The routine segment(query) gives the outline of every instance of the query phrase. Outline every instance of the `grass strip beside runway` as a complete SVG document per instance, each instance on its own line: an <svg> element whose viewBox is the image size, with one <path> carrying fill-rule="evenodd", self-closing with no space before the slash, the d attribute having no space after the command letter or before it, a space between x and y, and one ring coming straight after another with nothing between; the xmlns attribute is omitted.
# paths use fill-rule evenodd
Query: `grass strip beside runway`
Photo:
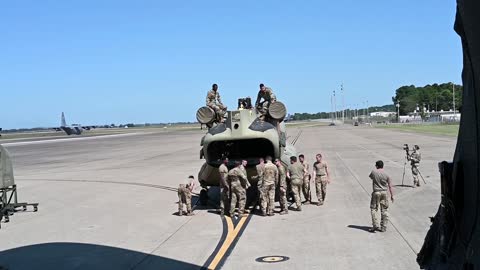
<svg viewBox="0 0 480 270"><path fill-rule="evenodd" d="M375 127L380 128L389 129L409 132L422 133L451 136L458 136L459 124L393 124L389 125L378 125Z"/></svg>

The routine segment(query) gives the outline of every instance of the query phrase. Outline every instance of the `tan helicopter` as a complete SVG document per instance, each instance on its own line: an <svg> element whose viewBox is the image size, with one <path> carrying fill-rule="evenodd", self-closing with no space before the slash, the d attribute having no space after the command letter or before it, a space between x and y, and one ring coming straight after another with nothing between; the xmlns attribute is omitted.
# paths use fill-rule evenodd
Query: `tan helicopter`
<svg viewBox="0 0 480 270"><path fill-rule="evenodd" d="M220 181L220 176L218 170L222 158L226 156L229 160L228 168L232 168L235 161L248 160L247 175L251 185L256 184L257 180L255 177L257 174L255 167L259 163L259 158L269 156L280 159L285 164L289 164L289 158L296 155L294 144L296 140L292 143L288 143L284 121L286 114L286 108L284 104L278 101L270 104L265 115L255 108L252 107L250 98L239 98L237 110L231 111L227 111L223 122L219 122L220 117L209 107L202 107L197 112L197 119L199 123L209 126L207 134L201 140L200 159L206 159L198 174L198 179L203 188L200 194L200 202L205 205L208 200L208 186L218 186Z"/></svg>

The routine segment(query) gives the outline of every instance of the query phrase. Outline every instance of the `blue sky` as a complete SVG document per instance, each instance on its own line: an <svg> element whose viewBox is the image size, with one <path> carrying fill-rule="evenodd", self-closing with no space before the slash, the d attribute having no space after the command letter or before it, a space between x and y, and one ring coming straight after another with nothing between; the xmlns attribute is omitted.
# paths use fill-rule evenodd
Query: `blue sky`
<svg viewBox="0 0 480 270"><path fill-rule="evenodd" d="M194 121L197 108L204 105L206 93L213 83L217 83L226 105L233 108L238 97L256 96L260 81L270 86L287 106L290 113L330 111L330 93L344 83L346 104L361 104L368 99L370 105L382 105L390 103L395 90L402 85L423 85L438 82L461 82L461 43L453 29L455 13L455 1L414 0L394 1L249 1L134 1L106 0L50 1L3 1L0 5L0 88L3 103L0 118L0 127L7 128L50 126L59 125L61 111L65 112L69 123L89 124Z"/></svg>

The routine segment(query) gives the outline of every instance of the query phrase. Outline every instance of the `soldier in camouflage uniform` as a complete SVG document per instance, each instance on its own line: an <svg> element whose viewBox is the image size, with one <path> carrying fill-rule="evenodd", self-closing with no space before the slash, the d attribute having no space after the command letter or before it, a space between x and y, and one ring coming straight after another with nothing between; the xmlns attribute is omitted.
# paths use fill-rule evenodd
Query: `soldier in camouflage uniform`
<svg viewBox="0 0 480 270"><path fill-rule="evenodd" d="M279 159L278 158L275 162L275 163L278 169L278 173L279 177L278 178L278 182L279 198L281 210L280 215L283 215L288 214L287 199L287 187L286 176L286 172L285 168Z"/></svg>
<svg viewBox="0 0 480 270"><path fill-rule="evenodd" d="M305 158L303 154L299 155L299 160L300 162L304 168L303 185L303 189L302 189L305 200L303 203L306 204L310 204L311 202L310 188L310 184L311 176L309 171L309 167L308 163L305 162Z"/></svg>
<svg viewBox="0 0 480 270"><path fill-rule="evenodd" d="M223 105L220 95L218 91L218 87L216 83L212 85L212 90L211 90L207 93L206 102L206 106L210 107L211 108L215 111L217 118L218 122L223 122L223 117L227 111L227 107Z"/></svg>
<svg viewBox="0 0 480 270"><path fill-rule="evenodd" d="M383 161L380 160L375 163L376 168L377 169L373 170L369 176L372 179L373 189L370 208L371 208L372 223L372 227L369 231L373 233L377 231L385 232L388 221L388 209L389 205L388 194L387 189L390 193L390 198L393 204L394 201L390 177L384 172L383 168L384 166ZM380 207L381 215L381 220L379 227L378 222L376 215Z"/></svg>
<svg viewBox="0 0 480 270"><path fill-rule="evenodd" d="M228 204L229 200L229 195L228 176L228 171L229 173L227 166L228 162L228 158L224 157L222 160L222 164L219 166L220 182L220 214L224 216L225 210L225 204L229 205Z"/></svg>
<svg viewBox="0 0 480 270"><path fill-rule="evenodd" d="M318 200L318 206L319 206L323 205L326 198L327 184L331 183L330 182L330 178L327 164L323 159L321 154L317 154L316 157L316 161L313 165L313 170L315 177L315 183L316 193Z"/></svg>
<svg viewBox="0 0 480 270"><path fill-rule="evenodd" d="M257 204L261 207L262 202L264 199L263 180L263 173L265 164L263 158L261 158L259 159L259 163L260 164L256 165L257 177L256 175L257 183Z"/></svg>
<svg viewBox="0 0 480 270"><path fill-rule="evenodd" d="M414 188L415 186L419 187L420 186L420 182L419 175L420 174L419 169L418 169L421 158L421 155L419 149L420 149L418 145L415 145L412 153L409 157L409 161L411 162L411 167L412 173L414 180Z"/></svg>
<svg viewBox="0 0 480 270"><path fill-rule="evenodd" d="M247 175L247 171L246 168L248 164L248 161L246 160L242 160L241 163L242 163L240 169L241 167L241 169L245 175Z"/></svg>
<svg viewBox="0 0 480 270"><path fill-rule="evenodd" d="M242 171L247 178L248 180L248 174L246 169L248 164L248 161L246 160L242 160L242 162L241 167L240 167ZM249 182L250 181L246 181L244 187L246 189L247 189L251 186Z"/></svg>
<svg viewBox="0 0 480 270"><path fill-rule="evenodd" d="M294 194L294 199L296 204L296 208L297 212L302 210L301 205L302 207L301 200L301 194L302 185L304 174L304 167L298 162L297 161L297 157L293 155L290 159L290 166L288 167L288 171L287 176L290 178L292 190Z"/></svg>
<svg viewBox="0 0 480 270"><path fill-rule="evenodd" d="M248 180L248 176L247 169L248 161L246 160L242 160L242 164L240 168L247 178ZM247 193L251 186L249 181L246 181L244 187ZM245 213L249 213L248 206L247 204L245 211Z"/></svg>
<svg viewBox="0 0 480 270"><path fill-rule="evenodd" d="M264 199L261 204L262 216L274 216L275 191L275 187L278 180L278 169L272 162L272 157L268 156L266 158L266 163L263 170L263 183Z"/></svg>
<svg viewBox="0 0 480 270"><path fill-rule="evenodd" d="M236 205L238 200L238 214L243 216L245 212L246 196L246 191L245 186L247 186L248 181L247 177L243 172L241 168L241 162L235 162L235 168L229 171L228 176L228 181L231 192L230 217L233 217L234 215Z"/></svg>
<svg viewBox="0 0 480 270"><path fill-rule="evenodd" d="M264 118L268 111L270 104L276 102L276 97L271 88L267 87L264 86L264 84L260 84L260 88L259 92L257 96L257 99L255 103L255 107L256 107L258 112L261 114L261 118Z"/></svg>
<svg viewBox="0 0 480 270"><path fill-rule="evenodd" d="M183 215L183 204L186 204L186 212L187 216L189 216L193 215L191 203L191 199L192 197L191 193L194 188L194 178L193 176L189 176L187 184L180 184L178 190L178 199L179 197L178 206L178 215L181 216Z"/></svg>

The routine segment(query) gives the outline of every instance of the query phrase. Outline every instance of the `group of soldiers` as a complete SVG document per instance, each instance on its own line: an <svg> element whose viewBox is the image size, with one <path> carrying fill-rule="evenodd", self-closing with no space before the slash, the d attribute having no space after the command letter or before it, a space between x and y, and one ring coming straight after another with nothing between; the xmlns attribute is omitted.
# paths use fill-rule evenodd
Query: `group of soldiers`
<svg viewBox="0 0 480 270"><path fill-rule="evenodd" d="M297 157L293 155L290 159L290 164L287 168L279 159L274 160L269 156L259 159L259 163L256 167L257 175L251 178L257 180L257 186L252 188L249 182L245 168L246 162L236 161L233 169L228 170L228 158L223 158L222 163L219 168L220 178L220 207L219 211L221 215L225 214L227 205L229 208L229 215L233 217L238 202L238 216L247 214L249 211L246 207L246 196L248 188L254 189L256 194L256 200L254 200L253 208L259 205L262 216L274 216L275 195L278 194L280 205L280 210L279 214L283 215L288 214L288 208L287 199L290 189L296 207L293 209L297 211L302 211L302 204L311 204L310 187L310 182L311 176L308 165L305 161L304 155ZM330 181L327 163L322 158L322 154L317 154L316 161L313 165L313 173L315 176L315 185L317 193L317 197L319 201L317 205L323 205L326 195L327 185ZM303 193L305 201L301 202L301 194Z"/></svg>
<svg viewBox="0 0 480 270"><path fill-rule="evenodd" d="M296 207L292 210L302 211L302 204L312 204L310 185L311 176L308 163L306 163L304 155L300 155L297 160L296 156L290 157L290 164L287 168L278 158L274 162L272 157L260 158L259 163L256 167L257 175L253 177L257 182L258 195L253 207L260 206L261 216L274 216L275 194L278 193L281 215L288 214L287 198L290 190ZM220 214L224 216L227 205L231 217L235 216L235 210L238 203L238 215L242 216L250 212L246 207L246 195L248 189L253 188L248 181L246 168L247 164L246 160L240 161L235 161L235 167L229 170L227 166L229 162L228 158L224 157L219 167L220 179ZM391 202L394 202L391 179L384 170L384 162L380 160L375 163L375 168L368 177L372 180L372 192L370 205L372 221L372 227L369 231L373 233L377 231L385 232L388 224L389 193ZM322 154L317 154L312 172L315 179L315 188L319 206L323 205L326 197L327 186L330 182L330 176L327 163L323 159ZM179 215L183 215L183 205L186 204L186 215L193 215L191 204L191 193L195 186L194 177L190 176L186 184L180 184L178 191L179 201ZM415 145L414 150L407 158L411 163L414 186L420 186L418 169L421 158L419 145ZM379 209L381 218L379 223L377 216ZM302 193L305 200L302 202L301 197Z"/></svg>
<svg viewBox="0 0 480 270"><path fill-rule="evenodd" d="M227 107L222 102L220 94L218 90L218 84L213 84L211 90L207 92L206 101L206 106L210 107L215 113L216 117L216 121L220 123L224 121L224 116L227 111ZM266 86L263 83L259 85L260 89L257 95L257 98L255 103L255 107L258 111L260 113L260 117L264 116L267 113L269 106L277 100L275 95L272 89Z"/></svg>

